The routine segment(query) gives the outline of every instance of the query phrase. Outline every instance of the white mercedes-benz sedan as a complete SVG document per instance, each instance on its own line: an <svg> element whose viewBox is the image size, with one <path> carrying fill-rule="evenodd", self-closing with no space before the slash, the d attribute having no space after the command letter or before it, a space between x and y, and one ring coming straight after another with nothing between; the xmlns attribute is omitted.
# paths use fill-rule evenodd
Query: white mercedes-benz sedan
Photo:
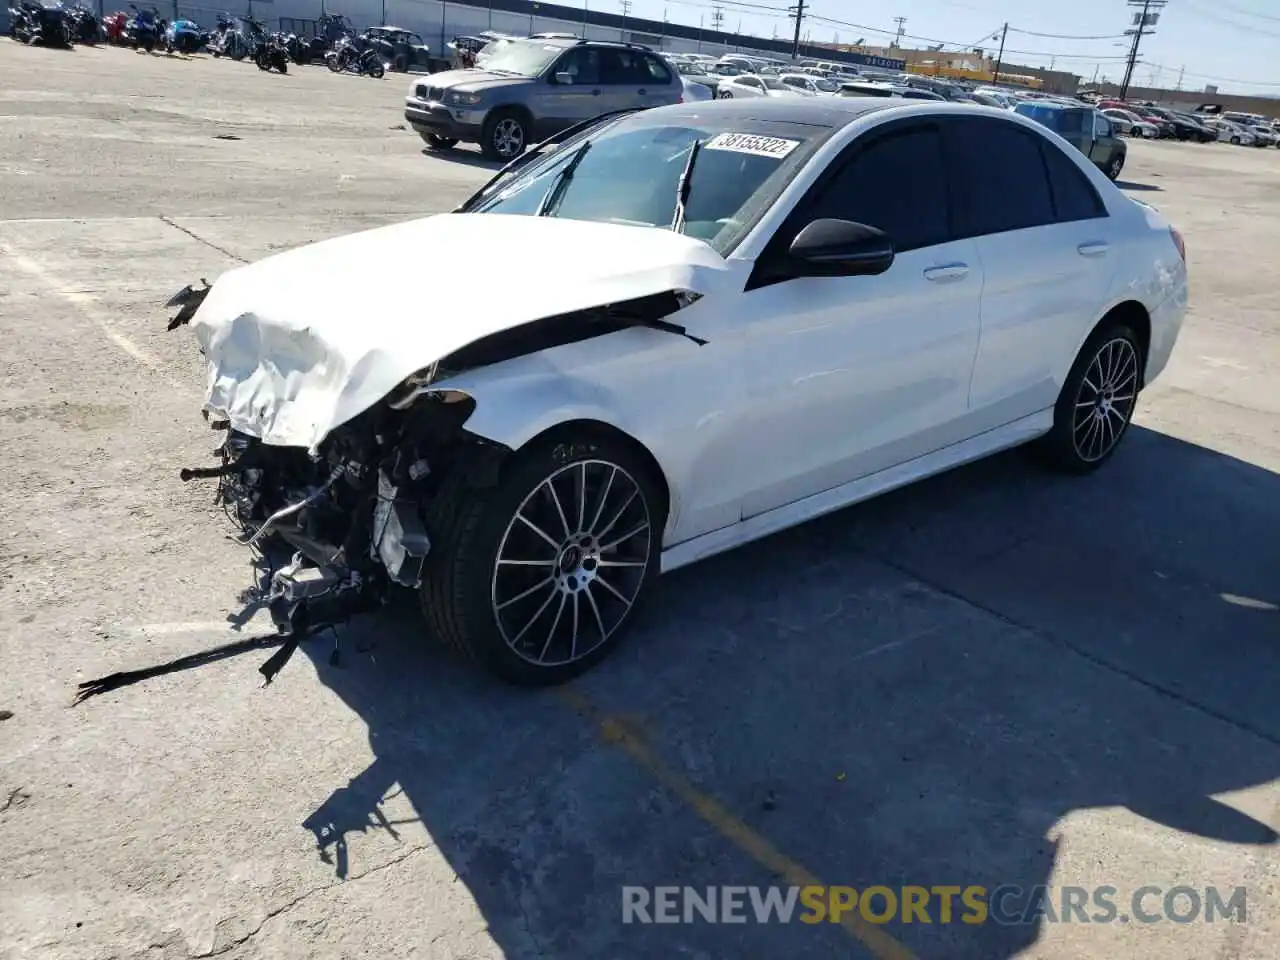
<svg viewBox="0 0 1280 960"><path fill-rule="evenodd" d="M685 104L606 116L565 132L515 161L456 211L304 246L225 273L210 287L178 293L171 328L190 323L209 367L205 416L224 436L217 465L183 471L183 477L214 477L247 542L277 556L269 602L288 650L315 628L378 606L397 586L419 591L430 632L512 682L563 682L611 651L659 574L997 451L1028 443L1059 468L1085 475L1117 452L1142 390L1166 367L1187 307L1187 276L1182 238L1153 208L1125 197L1083 154L1043 126L997 108L873 98L754 99Z"/></svg>

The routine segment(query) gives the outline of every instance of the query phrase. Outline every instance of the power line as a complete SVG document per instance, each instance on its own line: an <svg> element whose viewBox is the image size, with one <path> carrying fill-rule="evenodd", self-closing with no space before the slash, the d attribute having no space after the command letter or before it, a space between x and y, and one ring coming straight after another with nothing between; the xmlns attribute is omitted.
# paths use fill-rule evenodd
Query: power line
<svg viewBox="0 0 1280 960"><path fill-rule="evenodd" d="M1184 7L1192 13L1214 22L1215 24L1253 35L1280 38L1280 32L1265 30L1253 25L1241 23L1221 16L1218 12L1204 9L1192 3L1185 3Z"/></svg>
<svg viewBox="0 0 1280 960"><path fill-rule="evenodd" d="M1009 32L1016 33L1039 38L1060 39L1081 40L1102 40L1123 39L1125 34L1111 35L1067 35L1035 32L1012 27L1009 27Z"/></svg>
<svg viewBox="0 0 1280 960"><path fill-rule="evenodd" d="M1280 23L1280 17L1273 16L1256 12L1248 9L1237 7L1231 4L1219 1L1218 5L1232 12L1273 22Z"/></svg>

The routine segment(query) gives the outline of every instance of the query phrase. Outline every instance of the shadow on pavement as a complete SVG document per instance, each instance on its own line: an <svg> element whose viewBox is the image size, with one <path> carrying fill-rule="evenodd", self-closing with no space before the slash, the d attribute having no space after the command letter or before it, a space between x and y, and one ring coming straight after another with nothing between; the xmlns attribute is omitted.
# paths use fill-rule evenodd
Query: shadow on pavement
<svg viewBox="0 0 1280 960"><path fill-rule="evenodd" d="M495 172L503 166L503 162L487 160L478 150L473 150L460 145L449 149L439 150L424 147L421 152L424 156L444 160L466 166L470 166Z"/></svg>
<svg viewBox="0 0 1280 960"><path fill-rule="evenodd" d="M1062 818L1092 808L1125 808L1166 830L1244 846L1276 843L1273 829L1211 797L1280 777L1280 708L1268 690L1280 628L1280 477L1237 460L1136 427L1116 459L1084 480L1046 474L1013 453L943 476L665 577L627 644L576 687L597 705L642 730L653 751L750 829L831 884L1016 885L1087 882L1055 874ZM305 648L322 680L366 721L375 761L325 797L305 824L339 877L367 870L345 846L351 833L396 827L380 809L382 799L401 790L487 921L489 934L507 956L871 956L834 925L623 925L622 885L785 884L727 839L715 813L695 814L563 702L563 693L509 690L435 652L409 603L349 632L346 649L377 641L375 658L351 656L332 668L326 643ZM942 925L883 927L921 957L1007 959L1037 942L1037 925ZM1173 876L1144 876L1140 882L1173 886Z"/></svg>
<svg viewBox="0 0 1280 960"><path fill-rule="evenodd" d="M1152 191L1161 193L1163 188L1157 185L1145 183L1138 183L1129 181L1117 180L1115 185L1123 190L1138 192L1147 192Z"/></svg>

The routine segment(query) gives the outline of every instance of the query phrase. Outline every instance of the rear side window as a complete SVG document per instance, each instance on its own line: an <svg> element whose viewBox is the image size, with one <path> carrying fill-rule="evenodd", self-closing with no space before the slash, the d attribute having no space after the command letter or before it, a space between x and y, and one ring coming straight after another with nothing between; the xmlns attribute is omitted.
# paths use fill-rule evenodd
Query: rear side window
<svg viewBox="0 0 1280 960"><path fill-rule="evenodd" d="M1072 160L1053 143L1042 138L1041 147L1048 172L1053 202L1057 220L1063 222L1105 217L1107 213L1104 203L1086 176Z"/></svg>
<svg viewBox="0 0 1280 960"><path fill-rule="evenodd" d="M918 127L885 135L852 156L816 197L810 212L814 219L829 218L850 220L873 226L887 233L900 253L944 242L949 236L947 184L940 133L933 127Z"/></svg>
<svg viewBox="0 0 1280 960"><path fill-rule="evenodd" d="M1052 192L1039 143L1040 137L1009 122L984 118L967 118L947 124L948 146L955 165L955 194L959 203L960 235L972 237L994 234L1052 223L1055 219Z"/></svg>
<svg viewBox="0 0 1280 960"><path fill-rule="evenodd" d="M647 68L648 80L658 83L666 84L672 82L672 76L670 71L664 63L656 56L645 56L645 67Z"/></svg>

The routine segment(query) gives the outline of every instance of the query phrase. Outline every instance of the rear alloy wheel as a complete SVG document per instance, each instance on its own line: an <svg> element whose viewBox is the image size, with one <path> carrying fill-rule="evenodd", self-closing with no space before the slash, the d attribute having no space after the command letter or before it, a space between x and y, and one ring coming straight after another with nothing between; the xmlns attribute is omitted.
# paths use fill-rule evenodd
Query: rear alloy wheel
<svg viewBox="0 0 1280 960"><path fill-rule="evenodd" d="M506 681L526 686L562 683L589 668L613 650L658 568L661 530L666 516L660 493L645 463L626 445L607 437L586 437L569 443L549 441L521 453L504 471L497 487L478 490L461 486L442 492L427 510L433 543L422 590L423 611L434 631L447 645L482 663Z"/></svg>
<svg viewBox="0 0 1280 960"><path fill-rule="evenodd" d="M1115 155L1108 164L1106 171L1107 177L1113 181L1118 179L1124 164L1124 158L1120 155Z"/></svg>
<svg viewBox="0 0 1280 960"><path fill-rule="evenodd" d="M733 99L733 94L731 90L721 88L717 90L716 96L720 99Z"/></svg>
<svg viewBox="0 0 1280 960"><path fill-rule="evenodd" d="M1089 338L1068 375L1055 407L1053 428L1039 443L1039 448L1057 466L1071 473L1083 474L1094 471L1113 454L1126 432L1134 412L1141 382L1142 349L1135 333L1122 323L1105 324Z"/></svg>

